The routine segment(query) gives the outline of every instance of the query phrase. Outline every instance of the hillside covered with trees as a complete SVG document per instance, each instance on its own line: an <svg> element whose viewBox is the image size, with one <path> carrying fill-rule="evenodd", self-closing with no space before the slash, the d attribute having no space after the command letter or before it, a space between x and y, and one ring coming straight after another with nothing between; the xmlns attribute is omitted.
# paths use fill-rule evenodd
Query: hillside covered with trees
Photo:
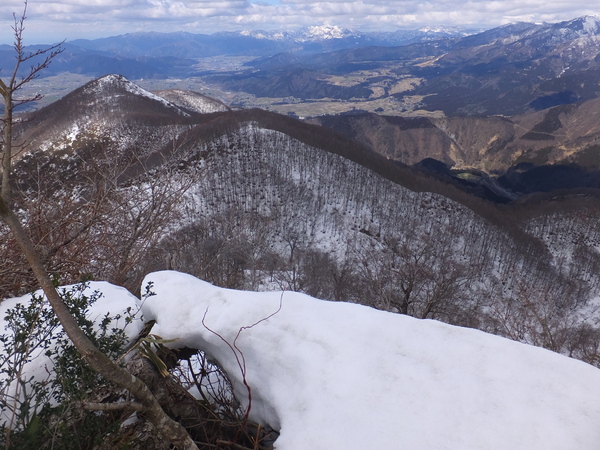
<svg viewBox="0 0 600 450"><path fill-rule="evenodd" d="M503 204L491 203L460 188L454 182L396 161L345 133L259 109L235 110L195 92L166 90L150 93L120 75L108 75L86 84L41 110L16 115L13 107L35 99L14 96L61 52L60 45L39 52L42 63L27 68L31 56L20 47L25 14L15 20L17 69L12 78L0 80L0 92L4 99L2 188L0 192L0 308L5 327L0 333L0 369L1 443L8 448L134 448L232 448L324 448L363 448L374 438L386 449L395 443L424 449L450 442L453 448L530 448L532 443L547 442L547 448L592 449L598 439L595 423L600 411L578 387L567 389L558 374L536 387L544 375L555 372L595 386L600 364L600 230L600 197L594 188L537 193ZM354 396L371 383L378 390L364 403L382 409L357 437L343 436L337 420L358 428L370 410L358 411ZM434 406L403 388L424 376L415 390L457 389ZM408 415L395 415L397 404L422 418L398 436L389 417L408 421ZM432 415L440 434L416 440ZM535 418L526 429L517 419L524 405ZM481 402L467 389L475 383L483 391L494 385ZM346 368L353 383L334 383ZM454 423L453 408L471 424ZM398 390L385 400L386 383ZM557 404L566 404L573 416L558 411ZM330 401L342 406L327 416ZM500 442L505 433L513 439L508 447ZM532 360L540 363L534 372L526 373ZM517 377L518 388L505 387ZM299 411L309 411L305 424ZM286 397L296 387L300 395ZM463 436L476 429L473 439Z"/></svg>

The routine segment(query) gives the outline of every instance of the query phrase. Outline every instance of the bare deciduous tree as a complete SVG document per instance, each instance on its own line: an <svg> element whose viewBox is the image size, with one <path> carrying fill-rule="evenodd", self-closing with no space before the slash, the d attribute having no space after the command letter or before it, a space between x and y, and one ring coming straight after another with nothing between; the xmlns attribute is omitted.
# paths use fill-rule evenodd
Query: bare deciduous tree
<svg viewBox="0 0 600 450"><path fill-rule="evenodd" d="M464 288L477 274L477 268L468 266L466 262L460 260L455 251L450 233L435 235L424 233L418 236L413 232L406 231L402 236L391 238L383 238L378 242L370 242L357 250L357 256L367 295L374 299L373 306L386 310L421 318L435 318L452 323L456 323L468 307Z"/></svg>
<svg viewBox="0 0 600 450"><path fill-rule="evenodd" d="M24 25L27 11L27 1L25 1L23 13L20 17L13 13L14 20L13 31L15 40L14 45L16 60L12 73L8 78L0 79L0 94L3 98L4 108L4 114L2 119L3 129L2 185L1 195L4 202L10 204L11 193L10 176L13 154L13 141L12 126L15 109L22 105L39 99L41 95L17 99L15 94L26 84L39 76L40 72L44 70L56 56L62 52L62 43L54 45L44 49L40 49L26 54L23 38ZM42 61L35 64L23 74L21 69L24 65L40 56L44 57Z"/></svg>
<svg viewBox="0 0 600 450"><path fill-rule="evenodd" d="M40 255L16 214L11 209L12 201L10 176L13 162L13 115L15 107L35 99L17 99L15 95L18 90L39 75L62 50L62 45L58 45L30 53L26 53L23 41L24 25L28 8L25 0L23 12L19 18L15 13L13 30L15 39L16 62L11 76L7 80L0 80L0 92L4 101L2 160L2 182L0 194L0 216L10 229L63 328L86 362L96 371L119 386L130 391L142 405L143 414L162 434L180 449L193 449L197 447L189 435L181 425L168 417L146 385L141 381L122 368L95 347L78 325L55 288L45 268ZM37 56L44 56L43 62L33 66L22 75L20 72L21 66Z"/></svg>

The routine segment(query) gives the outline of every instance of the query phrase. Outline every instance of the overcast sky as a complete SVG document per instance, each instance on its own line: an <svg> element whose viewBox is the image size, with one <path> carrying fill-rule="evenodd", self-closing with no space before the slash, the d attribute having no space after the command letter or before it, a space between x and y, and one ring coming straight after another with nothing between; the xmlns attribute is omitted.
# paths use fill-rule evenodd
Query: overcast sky
<svg viewBox="0 0 600 450"><path fill-rule="evenodd" d="M26 43L49 43L65 39L86 38L90 39L141 31L158 31L163 32L182 31L209 34L219 31L289 29L312 25L336 25L363 31L413 29L428 25L460 25L475 28L488 28L516 21L555 22L586 15L600 15L600 7L593 9L596 3L589 0L459 0L281 0L29 0ZM22 0L0 0L0 43L12 43L10 27L13 23L13 12L21 14L23 6Z"/></svg>

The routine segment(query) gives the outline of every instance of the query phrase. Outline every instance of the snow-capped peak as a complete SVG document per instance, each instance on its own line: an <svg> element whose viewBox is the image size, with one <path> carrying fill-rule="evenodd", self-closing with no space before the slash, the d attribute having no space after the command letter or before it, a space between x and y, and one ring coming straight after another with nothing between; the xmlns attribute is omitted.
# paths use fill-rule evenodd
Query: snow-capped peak
<svg viewBox="0 0 600 450"><path fill-rule="evenodd" d="M463 28L459 27L450 26L436 25L426 26L418 29L419 32L427 33L444 34L459 34L465 32Z"/></svg>
<svg viewBox="0 0 600 450"><path fill-rule="evenodd" d="M94 81L88 84L86 88L87 91L97 93L105 92L110 89L119 88L137 96L145 97L161 103L165 106L176 110L180 115L189 115L173 104L163 98L156 95L144 89L133 83L123 76L116 74L109 74Z"/></svg>
<svg viewBox="0 0 600 450"><path fill-rule="evenodd" d="M346 37L352 33L350 31L337 26L331 26L326 25L322 26L314 26L308 27L306 34L305 32L306 37L317 39L337 39L341 38Z"/></svg>
<svg viewBox="0 0 600 450"><path fill-rule="evenodd" d="M600 17L596 16L585 16L581 18L583 29L586 32L590 34L596 34L600 28Z"/></svg>
<svg viewBox="0 0 600 450"><path fill-rule="evenodd" d="M276 30L276 31L250 30L239 31L239 36L251 37L257 39L273 40L278 41L284 40L289 38L295 34L293 32L283 31Z"/></svg>
<svg viewBox="0 0 600 450"><path fill-rule="evenodd" d="M310 26L301 30L287 31L276 30L272 31L254 30L247 30L239 32L239 35L253 38L280 41L290 39L300 42L318 41L345 38L357 34L352 31L338 26L324 25L319 26Z"/></svg>
<svg viewBox="0 0 600 450"><path fill-rule="evenodd" d="M577 34L582 36L589 35L596 35L600 34L600 16L587 15L579 18L558 24L558 27L562 30L567 29Z"/></svg>
<svg viewBox="0 0 600 450"><path fill-rule="evenodd" d="M258 39L270 39L271 37L269 34L261 31L255 31L245 30L238 33L242 36L248 37L252 37Z"/></svg>

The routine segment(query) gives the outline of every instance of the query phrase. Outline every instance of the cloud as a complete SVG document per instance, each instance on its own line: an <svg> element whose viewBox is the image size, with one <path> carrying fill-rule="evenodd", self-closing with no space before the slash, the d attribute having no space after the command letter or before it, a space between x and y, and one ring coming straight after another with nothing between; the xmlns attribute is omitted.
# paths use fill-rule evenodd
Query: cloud
<svg viewBox="0 0 600 450"><path fill-rule="evenodd" d="M358 1L338 0L91 0L29 0L28 20L27 24L29 36L38 41L52 41L82 37L92 38L141 30L150 30L166 32L180 30L198 33L211 33L224 30L294 28L312 25L330 24L362 30L391 30L441 24L488 28L516 21L544 21L555 22L593 13L587 0L467 0L362 0ZM0 14L0 42L11 42L10 27L13 23L12 12L21 13L23 6L22 0L4 0Z"/></svg>

